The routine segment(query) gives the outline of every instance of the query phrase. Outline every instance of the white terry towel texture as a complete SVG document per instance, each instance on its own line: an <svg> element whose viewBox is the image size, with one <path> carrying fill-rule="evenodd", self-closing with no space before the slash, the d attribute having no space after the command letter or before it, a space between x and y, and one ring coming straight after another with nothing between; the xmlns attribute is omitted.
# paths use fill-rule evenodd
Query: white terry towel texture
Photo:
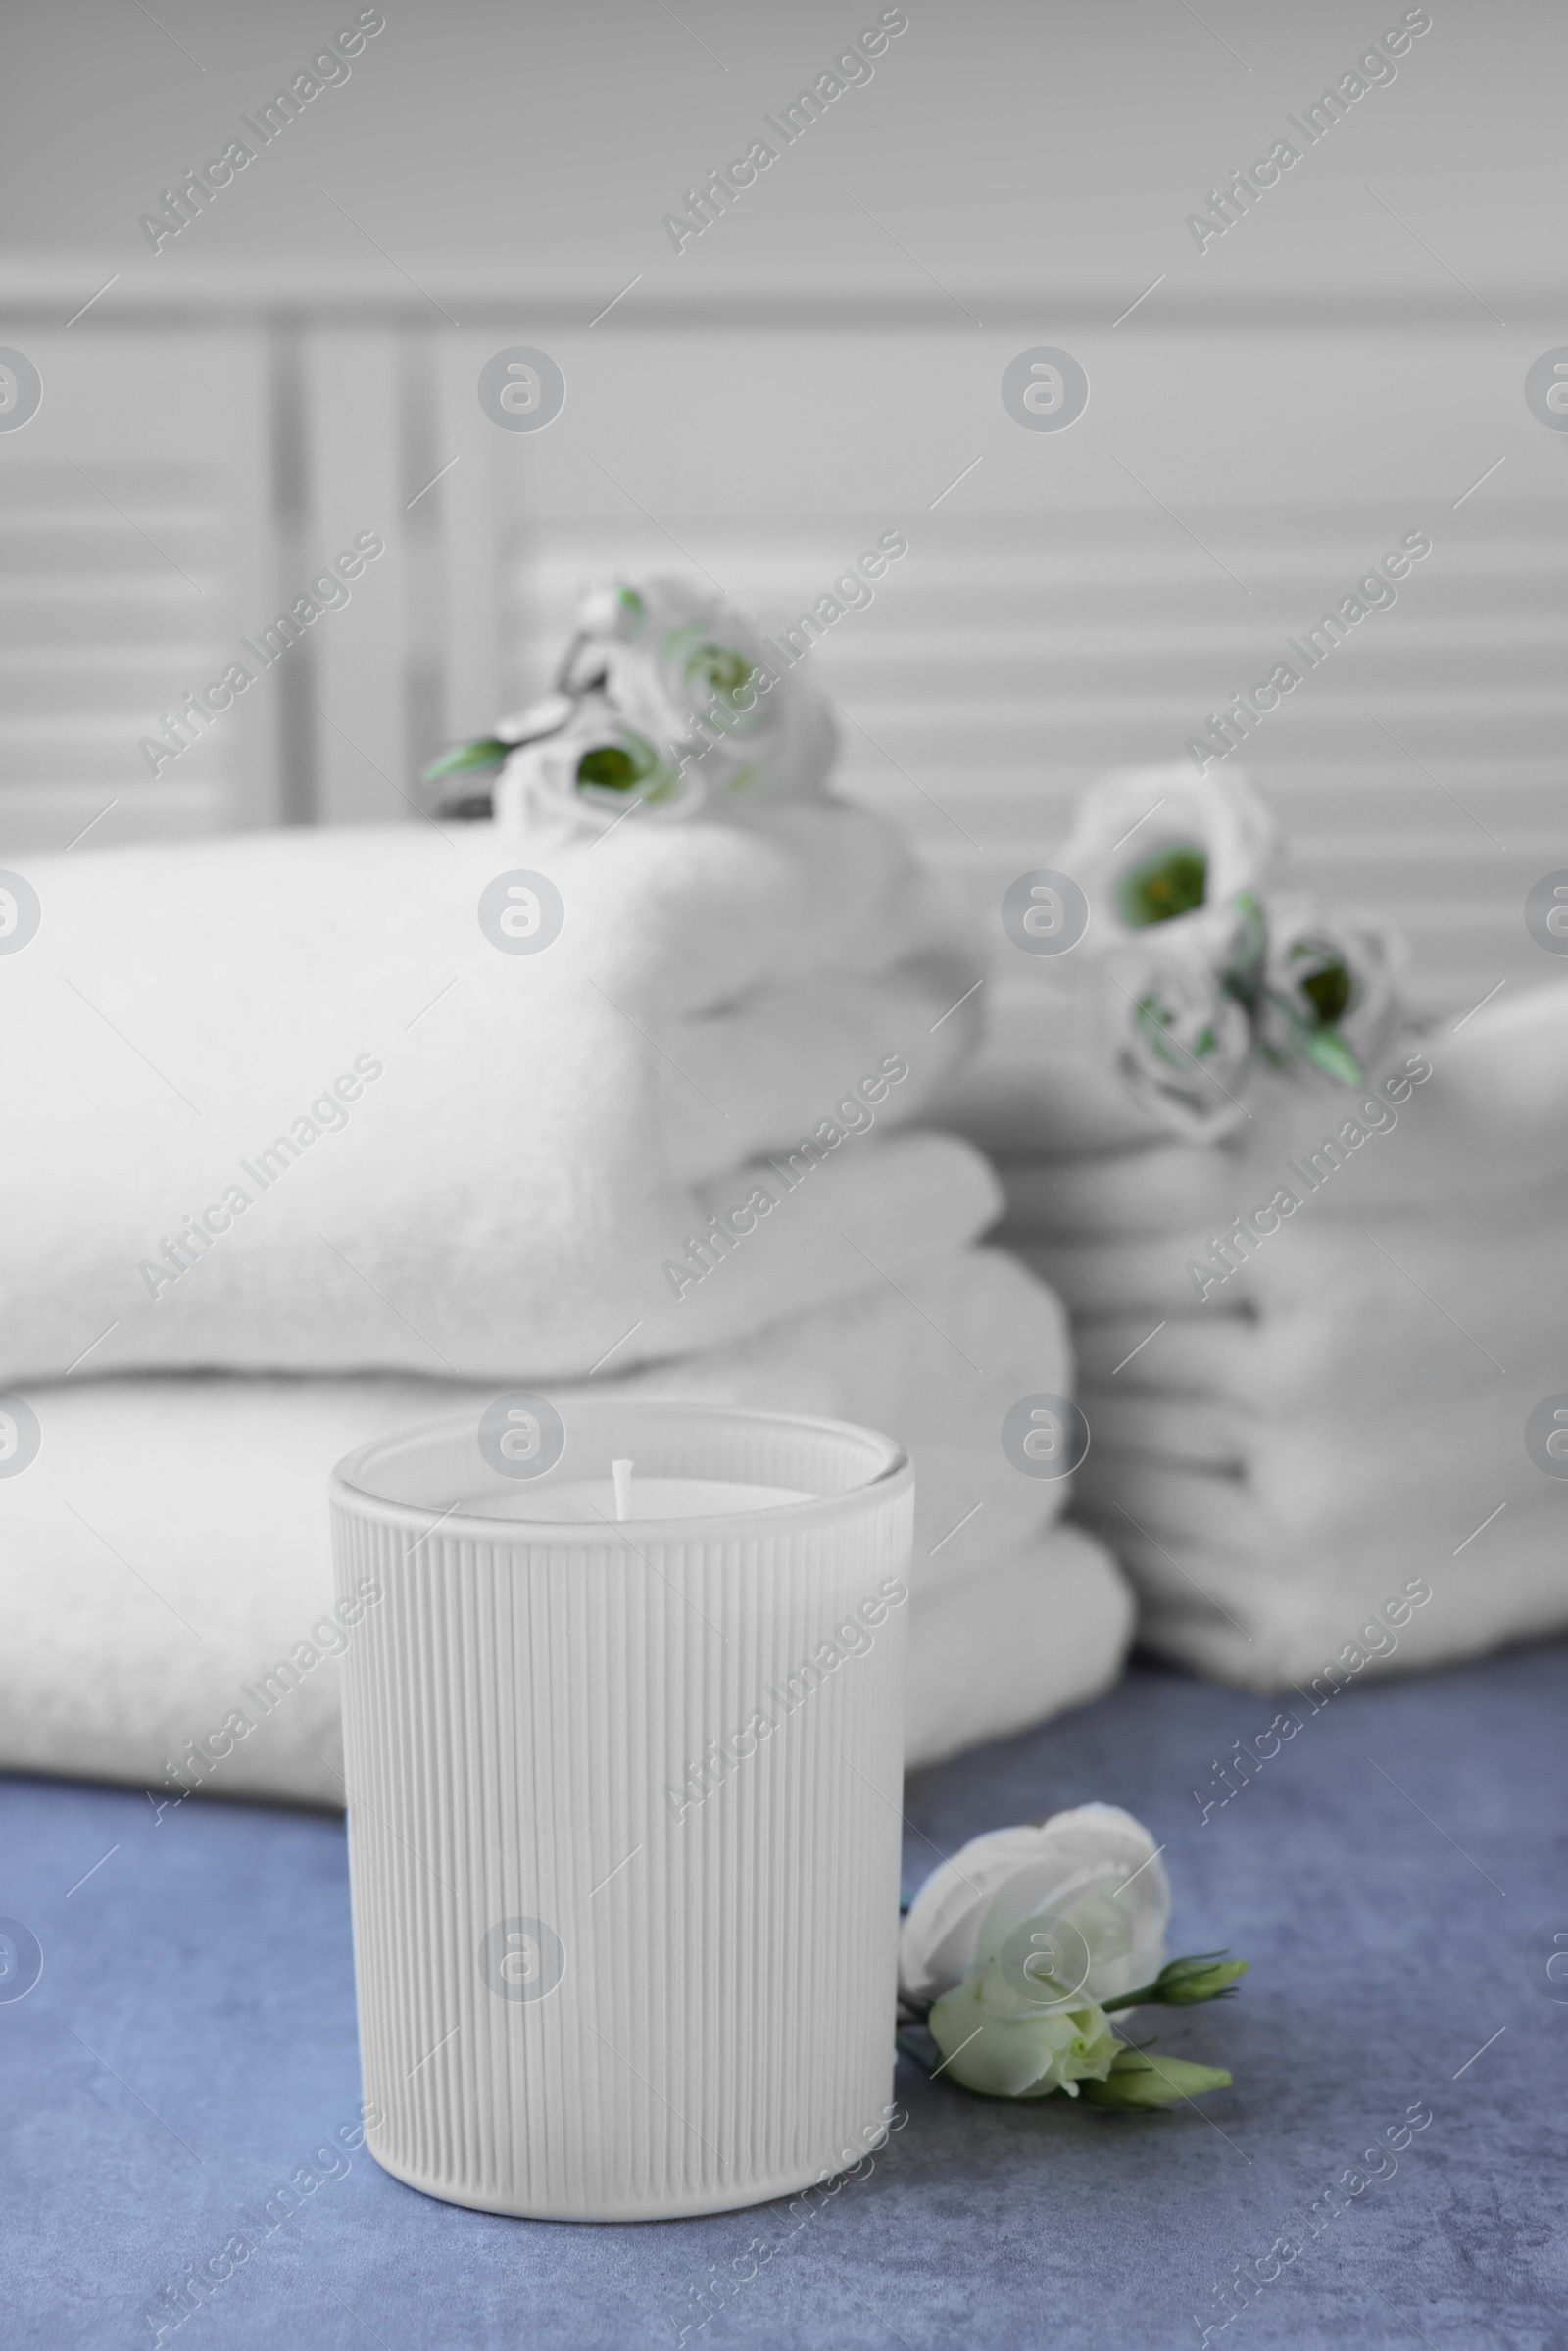
<svg viewBox="0 0 1568 2351"><path fill-rule="evenodd" d="M1250 1117L1217 1149L1165 1138L1130 1097L1103 1058L1081 1045L1058 1051L1048 1039L1030 1058L988 1054L967 1063L943 1091L935 1121L973 1140L998 1160L1049 1166L1052 1190L1061 1202L1059 1231L1087 1238L1196 1221L1213 1196L1213 1170L1222 1163L1232 1169L1239 1205L1259 1197L1283 1160L1332 1131L1358 1096L1329 1083L1267 1076L1246 1095ZM1415 1041L1434 1070L1401 1110L1399 1132L1380 1137L1378 1150L1356 1153L1355 1191L1361 1211L1432 1211L1562 1178L1568 1171L1568 980L1500 995L1458 1026Z"/></svg>
<svg viewBox="0 0 1568 2351"><path fill-rule="evenodd" d="M609 834L543 850L488 824L274 835L72 854L28 865L42 914L35 937L0 960L0 1097L11 1138L0 1200L0 1383L13 1388L85 1368L387 1369L541 1380L582 1376L617 1346L617 1366L697 1351L964 1245L994 1213L995 1187L974 1151L949 1136L896 1136L973 1040L978 967L893 832L844 803L760 803L740 822L624 820ZM560 932L539 952L513 953L481 926L481 906L516 872L543 870L563 911ZM665 1274L717 1216L732 1232L700 1281Z"/></svg>
<svg viewBox="0 0 1568 2351"><path fill-rule="evenodd" d="M120 1780L174 1794L164 1766L221 1726L230 1707L248 1707L255 1726L202 1781L209 1792L341 1802L336 1663L346 1636L330 1628L310 1645L333 1598L324 1482L335 1460L374 1435L488 1402L493 1388L406 1376L346 1379L144 1375L34 1390L42 1446L24 1473L0 1481L0 1597L9 1636L0 1651L0 1764ZM909 1761L918 1762L1017 1729L1103 1688L1117 1673L1130 1630L1131 1598L1112 1560L1092 1538L1048 1524L1065 1490L1019 1476L1000 1448L1000 1421L1020 1393L1070 1390L1072 1365L1057 1303L1009 1259L989 1249L956 1255L928 1272L801 1315L691 1363L659 1365L593 1389L722 1400L847 1418L899 1431L915 1461L919 1509L912 1570ZM239 1693L293 1655L299 1671L265 1713ZM320 1652L309 1669L295 1651L303 1641Z"/></svg>
<svg viewBox="0 0 1568 2351"><path fill-rule="evenodd" d="M1028 1728L1045 1717L1097 1696L1115 1681L1134 1629L1135 1602L1109 1549L1077 1524L1058 1524L1028 1540L975 1576L915 1594L908 1648L906 1761L911 1769Z"/></svg>
<svg viewBox="0 0 1568 2351"><path fill-rule="evenodd" d="M1201 1299L1188 1267L1218 1275L1208 1261L1211 1236L1257 1201L1258 1194L1231 1193L1235 1178L1223 1167L1214 1172L1215 1201L1206 1224L1083 1243L1032 1240L1009 1219L1005 1228L1024 1256L1080 1318L1125 1317L1148 1309L1228 1327L1240 1319L1253 1330L1250 1369L1268 1395L1289 1398L1321 1368L1334 1334L1353 1322L1364 1325L1369 1363L1419 1383L1425 1375L1421 1340L1442 1318L1420 1292L1435 1274L1442 1305L1461 1328L1476 1330L1470 1359L1483 1362L1490 1340L1548 1331L1539 1308L1553 1284L1568 1219L1568 1178L1548 1190L1517 1194L1494 1205L1464 1203L1448 1215L1338 1215L1312 1194L1252 1248Z"/></svg>
<svg viewBox="0 0 1568 2351"><path fill-rule="evenodd" d="M1568 1200L1556 1213L1482 1234L1466 1217L1307 1221L1309 1203L1228 1284L1253 1310L1211 1315L1192 1299L1150 1338L1162 1314L1080 1318L1081 1404L1095 1434L1079 1482L1079 1507L1134 1571L1146 1595L1146 1638L1193 1662L1260 1688L1309 1679L1409 1577L1424 1579L1435 1594L1384 1662L1431 1663L1568 1627L1568 1490L1526 1451L1525 1425L1534 1408L1568 1386Z"/></svg>
<svg viewBox="0 0 1568 2351"><path fill-rule="evenodd" d="M976 1129L1014 1153L1001 1168L1009 1205L1001 1236L1060 1292L1072 1314L1081 1404L1093 1433L1076 1504L1135 1575L1144 1640L1197 1667L1260 1690L1310 1682L1326 1664L1365 1654L1368 1672L1462 1658L1505 1641L1568 1629L1568 1483L1545 1474L1525 1445L1529 1414L1568 1383L1568 987L1524 994L1421 1046L1432 1075L1403 1093L1396 1118L1316 1170L1316 1189L1297 1179L1362 1098L1318 1086L1266 1090L1242 1137L1211 1151L1125 1133L1099 1075L1075 1088L1057 1127L1040 1095L1021 1108L971 1083ZM1302 1200L1200 1301L1188 1265L1208 1260L1210 1241L1285 1184ZM1355 1640L1411 1579L1432 1592L1395 1639Z"/></svg>

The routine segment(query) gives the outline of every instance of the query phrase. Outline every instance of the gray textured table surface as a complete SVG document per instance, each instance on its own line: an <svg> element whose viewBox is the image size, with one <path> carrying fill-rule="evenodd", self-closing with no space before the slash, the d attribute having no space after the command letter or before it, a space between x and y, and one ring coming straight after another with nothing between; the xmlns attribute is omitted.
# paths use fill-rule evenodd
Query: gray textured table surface
<svg viewBox="0 0 1568 2351"><path fill-rule="evenodd" d="M855 2347L1184 2345L1226 2344L1568 2346L1562 2156L1568 2006L1550 1997L1534 1933L1568 1914L1568 1651L1560 1647L1336 1696L1232 1801L1200 1818L1216 1758L1268 1724L1273 1704L1148 1669L1092 1707L910 1783L907 1882L973 1832L1099 1796L1126 1804L1167 1841L1177 1950L1228 1944L1253 1964L1238 2001L1159 2021L1162 2049L1229 2062L1238 2083L1197 2111L1135 2121L976 2100L899 2064L908 2120L865 2178L797 2205L648 2227L574 2228L485 2217L429 2200L390 2180L364 2150L341 2159L166 2342L198 2346L542 2346L688 2343ZM30 1926L47 1955L36 1990L1 2007L7 2345L153 2345L147 2308L210 2257L359 2110L344 1837L321 1816L190 1803L157 1824L140 1794L19 1780L0 1787L1 1911ZM1414 2108L1431 2113L1391 2173L1352 2193L1362 2150ZM1216 2289L1248 2278L1249 2306Z"/></svg>

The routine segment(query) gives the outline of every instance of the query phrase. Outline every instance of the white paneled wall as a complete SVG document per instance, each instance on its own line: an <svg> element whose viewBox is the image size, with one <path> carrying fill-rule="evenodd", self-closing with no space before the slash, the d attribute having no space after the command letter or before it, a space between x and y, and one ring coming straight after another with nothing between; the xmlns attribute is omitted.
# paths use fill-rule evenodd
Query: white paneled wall
<svg viewBox="0 0 1568 2351"><path fill-rule="evenodd" d="M277 529L270 450L277 400L275 341L260 330L85 332L25 332L25 349L45 383L42 407L24 429L0 438L0 839L9 853L64 848L90 822L95 840L175 834L273 820L281 802L277 695L261 692L152 770L137 744L234 659L239 635L270 617Z"/></svg>
<svg viewBox="0 0 1568 2351"><path fill-rule="evenodd" d="M909 552L812 653L844 709L844 786L895 816L991 913L1014 873L1049 859L1077 790L1102 766L1173 759L1232 694L1261 678L1405 533L1425 532L1433 552L1258 728L1246 756L1292 837L1299 879L1348 910L1401 926L1424 993L1466 1006L1500 978L1544 976L1519 913L1531 881L1566 862L1563 444L1527 416L1517 384L1542 329L1506 334L1467 313L1381 319L1375 308L1103 325L1110 300L1062 334L1090 370L1091 409L1067 434L1022 432L997 397L1001 367L1044 325L977 329L962 316L743 311L639 324L633 306L599 329L497 309L484 329L444 325L432 301L356 320L325 301L174 328L82 321L66 352L28 336L52 396L25 433L0 438L5 704L0 710L0 855L62 846L93 818L95 841L282 821L417 821L420 768L435 748L526 699L544 682L580 584L622 563L705 570L771 623L793 619L882 531L902 531ZM386 551L226 716L153 781L135 741L364 532ZM544 340L566 371L567 408L545 433L502 433L476 401L478 368L502 345ZM1023 1044L1053 974L1016 957L995 992L1003 1035Z"/></svg>

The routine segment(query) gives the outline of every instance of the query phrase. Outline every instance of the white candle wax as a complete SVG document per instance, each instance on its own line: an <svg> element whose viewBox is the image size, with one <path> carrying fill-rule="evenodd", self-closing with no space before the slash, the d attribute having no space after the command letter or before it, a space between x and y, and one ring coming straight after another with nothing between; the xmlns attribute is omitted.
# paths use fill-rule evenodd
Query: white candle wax
<svg viewBox="0 0 1568 2351"><path fill-rule="evenodd" d="M637 1476L628 1482L625 1523L718 1517L775 1508L819 1498L802 1490L721 1480ZM615 1488L611 1479L557 1482L548 1478L535 1483L522 1483L468 1498L463 1505L463 1514L540 1523L617 1523Z"/></svg>

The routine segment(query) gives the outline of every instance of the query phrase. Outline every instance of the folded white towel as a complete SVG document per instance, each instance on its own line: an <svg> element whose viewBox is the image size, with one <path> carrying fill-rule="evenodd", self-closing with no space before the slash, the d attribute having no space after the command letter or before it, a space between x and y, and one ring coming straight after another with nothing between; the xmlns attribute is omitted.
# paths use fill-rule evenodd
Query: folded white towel
<svg viewBox="0 0 1568 2351"><path fill-rule="evenodd" d="M1126 1504L1093 1520L1137 1584L1140 1641L1209 1675L1262 1691L1359 1680L1393 1671L1463 1660L1511 1641L1550 1637L1568 1630L1568 1574L1564 1568L1562 1490L1509 1505L1488 1526L1482 1501L1466 1543L1436 1542L1394 1519L1325 1541L1302 1537L1290 1525L1262 1530L1230 1480L1172 1470L1157 1485L1125 1488Z"/></svg>
<svg viewBox="0 0 1568 2351"><path fill-rule="evenodd" d="M1133 1633L1134 1601L1110 1552L1079 1526L1061 1524L1028 1540L977 1576L915 1596L909 1632L906 1758L910 1767L936 1762L968 1746L1009 1736L1066 1707L1084 1703L1113 1683Z"/></svg>
<svg viewBox="0 0 1568 2351"><path fill-rule="evenodd" d="M1053 1127L1050 1099L975 1123L1013 1151L1001 1169L1009 1203L1001 1236L1060 1292L1071 1312L1090 1445L1075 1503L1133 1572L1143 1603L1142 1638L1192 1664L1261 1689L1309 1680L1415 1578L1435 1594L1397 1635L1370 1633L1357 1673L1461 1656L1568 1625L1562 1488L1525 1442L1531 1414L1568 1388L1568 987L1548 986L1497 1004L1393 1059L1364 1093L1320 1082L1270 1082L1248 1098L1254 1116L1218 1148L1128 1139L1103 1074L1070 1077L1064 1114Z"/></svg>
<svg viewBox="0 0 1568 2351"><path fill-rule="evenodd" d="M1232 1279L1239 1308L1220 1309L1217 1297L1162 1319L1156 1338L1148 1308L1110 1317L1079 1313L1072 1328L1082 1396L1149 1395L1166 1399L1222 1404L1258 1418L1303 1407L1320 1408L1340 1395L1352 1409L1426 1401L1436 1409L1487 1391L1495 1378L1489 1351L1522 1392L1546 1381L1559 1352L1562 1243L1548 1228L1523 1238L1512 1270L1515 1302L1533 1287L1539 1312L1495 1312L1463 1279L1468 1248L1485 1267L1489 1251L1446 1225L1448 1254L1436 1266L1437 1288L1423 1269L1428 1254L1419 1228L1386 1226L1347 1235L1338 1263L1326 1251L1320 1261L1324 1286L1317 1297L1278 1303ZM1367 1241L1385 1231L1399 1259L1373 1288L1377 1258ZM1469 1303L1482 1307L1460 1330L1446 1318ZM1427 1283L1425 1299L1412 1283Z"/></svg>
<svg viewBox="0 0 1568 2351"><path fill-rule="evenodd" d="M1003 1160L1011 1219L1023 1230L1088 1241L1198 1224L1270 1197L1291 1160L1301 1166L1372 1096L1378 1130L1347 1151L1316 1203L1330 1217L1444 1212L1464 1203L1561 1185L1568 1177L1568 981L1503 995L1446 1034L1440 1029L1394 1049L1366 1090L1304 1077L1266 1078L1248 1094L1249 1117L1219 1145L1200 1147L1156 1135L1102 1062L1078 1054L1008 1067L988 1060L942 1096L938 1120L971 1136ZM1429 1072L1404 1086L1396 1073L1414 1060Z"/></svg>
<svg viewBox="0 0 1568 2351"><path fill-rule="evenodd" d="M166 1767L240 1706L255 1726L211 1772L211 1791L339 1801L336 1678L328 1659L345 1641L326 1617L332 1592L324 1481L335 1460L375 1434L489 1401L494 1389L405 1377L343 1379L147 1377L83 1380L34 1392L43 1444L24 1472L0 1480L0 1764L166 1787ZM1000 1420L1018 1395L1071 1386L1060 1309L1018 1266L992 1251L974 1251L681 1365L660 1365L612 1384L622 1393L688 1396L850 1418L900 1433L916 1463L915 1611L949 1592L979 1595L939 1620L953 1637L944 1667L921 1682L945 1739L995 1735L1096 1688L1116 1669L1128 1603L1099 1554L1072 1549L1075 1582L1021 1615L1017 1643L1005 1594L986 1600L992 1567L1046 1537L1038 1532L1064 1490L1019 1476L1000 1448ZM241 1696L304 1644L322 1653L268 1710ZM909 1718L916 1752L931 1751L920 1699Z"/></svg>
<svg viewBox="0 0 1568 2351"><path fill-rule="evenodd" d="M582 1375L613 1347L620 1365L697 1350L962 1245L993 1213L993 1181L972 1151L949 1137L882 1139L969 1047L978 968L893 833L863 812L820 800L758 804L743 821L661 823L632 814L612 832L540 851L491 825L269 836L45 857L27 870L41 911L36 935L1 962L0 1092L10 1132L25 1139L0 1215L0 1379L5 1385L129 1366L422 1370L541 1379ZM508 876L549 862L533 897L507 902ZM538 907L560 909L560 935L529 949Z"/></svg>
<svg viewBox="0 0 1568 2351"><path fill-rule="evenodd" d="M1520 1193L1491 1213L1479 1202L1440 1215L1382 1215L1351 1221L1327 1215L1303 1184L1295 1187L1299 1207L1270 1214L1237 1237L1232 1220L1267 1203L1242 1198L1200 1227L1082 1242L1030 1240L1005 1223L1000 1235L1060 1294L1071 1311L1083 1317L1142 1313L1219 1319L1241 1316L1280 1323L1281 1343L1255 1350L1270 1359L1309 1346L1311 1332L1363 1325L1374 1355L1393 1368L1407 1363L1418 1381L1427 1375L1419 1352L1425 1337L1439 1338L1443 1322L1473 1334L1472 1355L1494 1344L1498 1353L1512 1332L1541 1327L1568 1216L1568 1181L1546 1192ZM1287 1376L1287 1362L1272 1360L1258 1367L1277 1381ZM1216 1238L1230 1254L1213 1256Z"/></svg>
<svg viewBox="0 0 1568 2351"><path fill-rule="evenodd" d="M942 1090L933 1108L934 1122L971 1139L999 1160L1063 1159L1148 1147L1159 1133L1108 1064L1103 1052L1058 1044L1046 1023L1044 1033L1027 1053L991 1049L961 1065Z"/></svg>
<svg viewBox="0 0 1568 2351"><path fill-rule="evenodd" d="M1247 1310L1173 1305L1173 1293L1114 1318L1081 1314L1073 1324L1092 1447L1077 1481L1077 1506L1134 1572L1146 1604L1144 1639L1200 1666L1262 1688L1303 1678L1409 1575L1427 1575L1440 1596L1411 1637L1371 1667L1455 1657L1568 1624L1562 1488L1526 1448L1529 1416L1566 1386L1560 1335L1568 1319L1568 1259L1562 1218L1484 1231L1465 1217L1384 1218L1361 1229L1302 1210L1224 1286ZM1169 1239L1128 1241L1127 1253L1175 1251ZM1109 1270L1114 1244L1091 1245ZM1063 1269L1054 1249L1036 1260Z"/></svg>
<svg viewBox="0 0 1568 2351"><path fill-rule="evenodd" d="M617 1386L624 1392L804 1412L866 1423L898 1434L916 1464L916 1508L911 1579L915 1592L962 1582L1064 1509L1071 1485L1024 1477L1004 1453L1000 1433L1010 1406L1029 1394L1072 1395L1073 1368L1065 1314L1055 1297L1009 1255L987 1249L965 1250L896 1287L880 1281L860 1295L798 1316L699 1357L649 1367Z"/></svg>
<svg viewBox="0 0 1568 2351"><path fill-rule="evenodd" d="M1292 1299L1276 1309L1257 1259L1253 1317L1199 1311L1074 1323L1086 1372L1078 1396L1093 1435L1076 1486L1077 1506L1134 1572L1145 1603L1144 1639L1195 1664L1262 1689L1304 1678L1410 1575L1425 1575L1439 1597L1410 1637L1369 1668L1456 1657L1568 1625L1568 1570L1563 1551L1565 1492L1527 1445L1527 1422L1565 1383L1560 1334L1568 1317L1568 1256L1561 1232L1540 1228L1474 1241L1456 1220L1384 1220L1397 1262L1368 1246L1373 1231L1324 1225L1299 1232Z"/></svg>
<svg viewBox="0 0 1568 2351"><path fill-rule="evenodd" d="M1243 1465L1183 1459L1093 1443L1077 1483L1077 1510L1102 1528L1130 1528L1161 1541L1173 1533L1256 1563L1260 1604L1266 1603L1274 1556L1284 1547L1338 1545L1352 1553L1393 1539L1424 1546L1429 1559L1447 1560L1465 1545L1481 1523L1506 1506L1514 1518L1563 1507L1564 1498L1525 1451L1526 1406L1539 1400L1534 1391L1518 1398L1499 1394L1467 1413L1389 1410L1370 1433L1368 1408L1313 1419L1277 1416L1250 1435ZM1561 1576L1568 1596L1567 1558Z"/></svg>

